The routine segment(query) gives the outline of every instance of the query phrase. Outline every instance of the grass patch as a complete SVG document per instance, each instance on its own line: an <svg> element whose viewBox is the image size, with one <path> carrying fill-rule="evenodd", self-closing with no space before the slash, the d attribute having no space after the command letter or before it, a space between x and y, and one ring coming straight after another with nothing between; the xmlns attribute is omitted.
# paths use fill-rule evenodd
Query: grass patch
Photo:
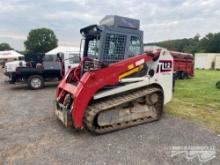
<svg viewBox="0 0 220 165"><path fill-rule="evenodd" d="M215 132L220 133L220 89L215 88L216 82L220 80L220 71L202 70L196 70L193 78L186 80L180 80L176 81L176 85L173 99L170 103L165 106L165 112L171 115L183 118L188 119L205 124L210 130Z"/></svg>

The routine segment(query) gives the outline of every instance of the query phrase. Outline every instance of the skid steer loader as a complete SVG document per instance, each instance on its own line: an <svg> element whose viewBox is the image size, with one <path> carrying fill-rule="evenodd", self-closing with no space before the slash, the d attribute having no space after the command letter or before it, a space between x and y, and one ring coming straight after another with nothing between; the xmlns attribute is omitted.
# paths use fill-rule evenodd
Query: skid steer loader
<svg viewBox="0 0 220 165"><path fill-rule="evenodd" d="M92 25L79 30L83 37L81 41L81 49L83 49L80 65L78 67L70 69L59 84L56 91L55 112L56 115L66 127L73 127L77 129L81 129L85 128L89 131L96 134L101 134L118 130L144 123L155 121L161 118L163 110L163 106L172 99L173 79L173 59L169 52L165 49L160 49L147 53L143 53L143 31L139 30L140 23L139 20L117 16L106 16L101 20L99 25Z"/></svg>

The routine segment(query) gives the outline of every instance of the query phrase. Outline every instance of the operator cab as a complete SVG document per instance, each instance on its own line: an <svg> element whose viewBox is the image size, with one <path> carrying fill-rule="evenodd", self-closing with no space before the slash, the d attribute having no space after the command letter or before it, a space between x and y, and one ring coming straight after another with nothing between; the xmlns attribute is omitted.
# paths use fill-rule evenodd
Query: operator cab
<svg viewBox="0 0 220 165"><path fill-rule="evenodd" d="M139 20L124 17L113 15L108 15L103 18L98 25L91 25L87 27L81 29L80 32L82 34L83 38L80 46L84 49L82 53L83 59L87 58L98 61L105 65L113 63L126 59L135 55L143 53L143 31L139 30L140 23Z"/></svg>

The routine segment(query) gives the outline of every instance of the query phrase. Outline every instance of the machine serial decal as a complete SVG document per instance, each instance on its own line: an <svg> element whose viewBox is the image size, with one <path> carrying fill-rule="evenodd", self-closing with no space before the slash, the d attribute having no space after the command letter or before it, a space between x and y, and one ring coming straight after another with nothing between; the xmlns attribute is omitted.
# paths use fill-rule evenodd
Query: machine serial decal
<svg viewBox="0 0 220 165"><path fill-rule="evenodd" d="M160 65L160 72L168 72L172 71L172 67L173 63L171 60L161 60L159 61Z"/></svg>

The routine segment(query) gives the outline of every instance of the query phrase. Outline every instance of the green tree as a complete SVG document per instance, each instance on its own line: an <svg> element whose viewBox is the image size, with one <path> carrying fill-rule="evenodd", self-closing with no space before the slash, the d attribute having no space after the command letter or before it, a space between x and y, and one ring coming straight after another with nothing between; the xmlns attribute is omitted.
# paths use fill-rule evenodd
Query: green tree
<svg viewBox="0 0 220 165"><path fill-rule="evenodd" d="M195 37L191 38L187 38L174 40L162 41L162 42L146 44L147 45L155 45L167 48L169 50L183 52L195 54L193 53L197 52L199 43L200 41L200 37L198 33Z"/></svg>
<svg viewBox="0 0 220 165"><path fill-rule="evenodd" d="M12 50L11 46L7 43L0 43L0 51L8 50Z"/></svg>
<svg viewBox="0 0 220 165"><path fill-rule="evenodd" d="M204 38L202 38L199 44L199 51L202 52L217 53L219 53L220 51L220 33L211 33L207 34Z"/></svg>
<svg viewBox="0 0 220 165"><path fill-rule="evenodd" d="M200 35L198 34L192 38L190 38L188 39L188 43L184 45L182 51L185 52L191 53L194 54L198 51L198 47L200 40Z"/></svg>
<svg viewBox="0 0 220 165"><path fill-rule="evenodd" d="M41 29L34 29L29 32L27 39L24 43L25 47L27 51L27 52L34 53L44 53L56 47L57 47L57 43L58 41L55 34L54 33L51 29L43 28L39 28Z"/></svg>

